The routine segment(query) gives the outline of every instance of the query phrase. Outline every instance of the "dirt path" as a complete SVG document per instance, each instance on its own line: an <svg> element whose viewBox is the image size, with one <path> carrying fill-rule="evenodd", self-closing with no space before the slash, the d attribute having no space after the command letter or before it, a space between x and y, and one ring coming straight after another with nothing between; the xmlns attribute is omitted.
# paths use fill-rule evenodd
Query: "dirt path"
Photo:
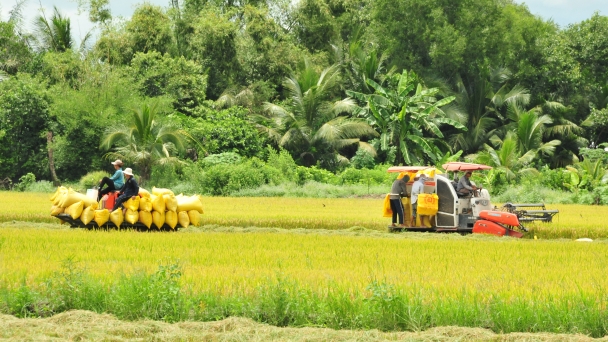
<svg viewBox="0 0 608 342"><path fill-rule="evenodd" d="M131 322L118 320L112 315L95 313L87 311L71 311L43 319L21 319L7 315L0 315L0 340L5 341L173 341L394 341L398 340L415 341L608 341L608 336L601 339L593 339L583 335L513 333L502 335L480 328L440 327L421 332L382 333L376 330L364 331L336 330L321 328L280 328L258 323L245 318L230 318L215 322L187 322L172 324L155 321L141 321Z"/></svg>

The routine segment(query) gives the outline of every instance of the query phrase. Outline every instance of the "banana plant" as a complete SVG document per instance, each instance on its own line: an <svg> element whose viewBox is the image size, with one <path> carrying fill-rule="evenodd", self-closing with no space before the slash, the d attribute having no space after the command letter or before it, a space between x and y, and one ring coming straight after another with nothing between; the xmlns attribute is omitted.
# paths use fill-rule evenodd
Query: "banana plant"
<svg viewBox="0 0 608 342"><path fill-rule="evenodd" d="M458 129L466 130L465 126L454 120L448 118L441 108L456 99L452 96L441 99L436 98L440 88L424 88L415 72L404 71L400 74L395 75L388 78L386 87L383 86L368 78L366 83L375 90L373 94L365 94L353 91L346 91L347 95L366 105L356 113L366 119L371 126L375 128L380 136L380 149L386 151L393 145L397 150L397 164L418 164L435 163L444 154L440 151L450 149L444 140L444 136L440 129L440 125L450 125Z"/></svg>
<svg viewBox="0 0 608 342"><path fill-rule="evenodd" d="M574 167L570 166L567 166L565 172L571 175L567 182L564 182L564 187L568 188L570 191L575 192L579 190L588 188L593 189L602 184L608 182L608 170L603 165L602 160L597 160L593 162L587 159L574 165Z"/></svg>

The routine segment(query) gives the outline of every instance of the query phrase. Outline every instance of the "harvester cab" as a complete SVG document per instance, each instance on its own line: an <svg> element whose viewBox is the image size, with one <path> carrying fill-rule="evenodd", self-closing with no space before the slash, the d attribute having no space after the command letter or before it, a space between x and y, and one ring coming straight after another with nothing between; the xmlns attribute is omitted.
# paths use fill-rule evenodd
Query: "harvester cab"
<svg viewBox="0 0 608 342"><path fill-rule="evenodd" d="M399 227L389 226L389 231L399 231L454 232L463 234L472 233L483 233L503 236L522 237L527 230L520 222L533 221L540 217L544 221L549 221L558 210L546 210L542 204L543 208L538 210L523 210L524 205L508 203L501 211L492 205L489 192L480 186L476 191L472 191L467 194L457 192L457 181L449 179L449 172L454 172L454 177L461 171L463 175L468 172L487 170L491 169L490 165L456 162L452 162L441 165L447 174L433 167L419 166L396 166L389 168L387 172L396 172L409 174L411 180L408 184L407 190L410 195L414 177L423 174L427 176L422 193L418 198L418 211L419 217L413 227ZM411 204L408 198L403 200L406 211L406 217L411 211Z"/></svg>

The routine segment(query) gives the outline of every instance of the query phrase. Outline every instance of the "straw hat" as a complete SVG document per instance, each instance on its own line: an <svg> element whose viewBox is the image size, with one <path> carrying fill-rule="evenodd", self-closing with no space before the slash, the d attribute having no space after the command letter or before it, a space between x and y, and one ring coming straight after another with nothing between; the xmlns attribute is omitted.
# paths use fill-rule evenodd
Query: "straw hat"
<svg viewBox="0 0 608 342"><path fill-rule="evenodd" d="M115 165L117 165L122 166L123 164L123 162L119 159L118 159L110 164Z"/></svg>
<svg viewBox="0 0 608 342"><path fill-rule="evenodd" d="M133 176L132 170L131 168L127 168L122 172L127 175Z"/></svg>

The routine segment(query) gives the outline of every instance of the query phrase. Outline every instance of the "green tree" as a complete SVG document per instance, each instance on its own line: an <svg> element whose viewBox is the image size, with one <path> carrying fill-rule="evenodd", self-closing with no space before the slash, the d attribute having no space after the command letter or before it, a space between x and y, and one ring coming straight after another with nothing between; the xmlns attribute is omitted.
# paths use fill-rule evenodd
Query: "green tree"
<svg viewBox="0 0 608 342"><path fill-rule="evenodd" d="M348 95L367 104L361 113L380 134L380 146L382 150L388 150L392 145L398 150L396 164L400 165L404 163L408 165L433 163L443 155L441 145L444 151L450 150L446 143L441 141L445 138L439 127L444 124L463 130L467 128L453 119L448 118L441 108L453 101L455 97L449 97L437 100L436 96L439 92L438 88L425 89L416 73L404 70L401 74L391 76L387 81L388 85L384 87L369 79L366 81L374 90L373 94L368 95L347 90Z"/></svg>
<svg viewBox="0 0 608 342"><path fill-rule="evenodd" d="M145 3L136 8L130 21L127 23L125 28L129 35L133 48L133 52L145 52L156 51L163 54L173 51L173 36L171 28L171 22L169 18L160 7Z"/></svg>
<svg viewBox="0 0 608 342"><path fill-rule="evenodd" d="M134 83L137 84L142 95L149 97L154 97L166 95L170 97L173 103L174 109L181 113L191 115L193 110L204 101L207 84L207 77L203 72L202 67L192 61L188 61L184 57L172 58L167 55L162 56L159 52L153 51L146 53L137 53L132 60L128 73L134 79Z"/></svg>
<svg viewBox="0 0 608 342"><path fill-rule="evenodd" d="M59 52L64 52L69 49L72 49L73 45L73 39L71 33L71 22L69 18L62 16L57 7L54 7L54 11L52 16L49 21L44 14L44 13L36 18L35 25L39 40L39 45L41 49Z"/></svg>
<svg viewBox="0 0 608 342"><path fill-rule="evenodd" d="M343 148L357 144L362 148L375 152L368 143L363 142L360 138L373 136L377 133L364 121L343 115L354 110L356 106L352 100L332 101L332 93L339 81L339 67L335 65L324 69L321 73L317 73L307 60L298 76L287 77L284 84L289 93L289 99L283 104L277 104L267 103L265 107L269 117L258 117L261 129L280 146L291 152L303 165L310 166L318 163L329 169L336 169L339 164L347 162L347 158L339 153Z"/></svg>
<svg viewBox="0 0 608 342"><path fill-rule="evenodd" d="M530 150L524 153L520 150L517 136L513 131L508 131L504 139L495 138L494 141L496 148L485 143L485 151L481 151L478 155L474 155L470 156L477 162L491 166L504 173L508 182L514 181L518 174L537 174L537 170L529 166L536 156L536 151Z"/></svg>
<svg viewBox="0 0 608 342"><path fill-rule="evenodd" d="M295 17L295 21L293 30L297 40L310 51L329 50L331 42L335 40L338 36L339 31L334 18L331 7L325 0L303 0L298 3Z"/></svg>
<svg viewBox="0 0 608 342"><path fill-rule="evenodd" d="M114 147L114 151L107 154L110 159L119 158L135 165L141 176L141 183L144 184L149 180L153 166L179 163L179 158L173 155L174 152L181 153L185 152L185 136L183 131L177 130L156 120L156 106L143 105L140 109L133 110L132 120L129 125L113 127L108 129L101 142L101 149L108 150Z"/></svg>
<svg viewBox="0 0 608 342"><path fill-rule="evenodd" d="M244 157L260 156L262 153L267 142L264 137L260 135L258 131L249 121L248 110L235 106L230 108L218 111L199 107L193 117L187 117L179 114L171 115L178 119L181 129L187 132L195 141L199 141L201 144L198 148L197 154L199 158L208 154L235 153Z"/></svg>
<svg viewBox="0 0 608 342"><path fill-rule="evenodd" d="M205 70L208 70L208 80L207 97L211 99L217 99L222 93L226 89L233 85L235 76L239 71L237 58L236 40L238 29L237 25L232 21L230 15L221 13L219 9L211 7L207 7L202 11L193 25L194 34L190 43L193 51L193 58L202 65Z"/></svg>
<svg viewBox="0 0 608 342"><path fill-rule="evenodd" d="M20 0L11 10L9 19L5 22L0 20L0 80L3 76L2 73L6 73L10 75L14 75L23 68L23 66L32 60L33 56L30 46L31 36L23 31L23 20L22 9L26 0Z"/></svg>
<svg viewBox="0 0 608 342"><path fill-rule="evenodd" d="M466 154L477 153L495 132L500 122L506 122L506 110L510 103L519 106L527 106L530 101L530 95L526 89L519 85L510 86L508 81L511 77L511 72L504 68L489 69L487 74L481 74L469 80L467 84L458 76L456 84L457 89L454 106L456 110L451 112L451 117L467 127L466 132L458 131L450 133L450 142L456 150L463 150Z"/></svg>
<svg viewBox="0 0 608 342"><path fill-rule="evenodd" d="M91 170L103 170L112 171L111 165L103 158L103 154L98 148L105 129L115 123L125 121L131 108L141 106L143 100L127 71L104 63L95 63L94 56L90 56L93 61L87 60L83 63L78 81L78 87L74 88L68 82L59 82L49 88L49 94L52 100L50 112L57 119L58 124L54 131L55 164L59 178L65 180L77 180ZM163 98L162 108L171 107L169 102Z"/></svg>
<svg viewBox="0 0 608 342"><path fill-rule="evenodd" d="M102 32L93 49L94 55L103 61L115 65L128 65L133 57L134 53L134 46L131 39L130 33L127 32L124 25L116 24L110 24L103 28Z"/></svg>
<svg viewBox="0 0 608 342"><path fill-rule="evenodd" d="M48 166L46 133L52 125L53 119L49 113L49 105L50 99L45 88L45 83L39 79L33 78L27 74L17 74L16 76L0 82L0 132L5 132L0 138L0 178L8 177L14 180L29 172L34 173L38 179L48 178Z"/></svg>
<svg viewBox="0 0 608 342"><path fill-rule="evenodd" d="M295 45L293 38L269 15L268 9L251 6L244 6L244 19L245 31L237 38L237 56L240 67L238 82L245 85L252 85L256 83L265 82L269 88L275 90L281 87L283 79L291 73L297 66L298 62L302 57L303 50Z"/></svg>

